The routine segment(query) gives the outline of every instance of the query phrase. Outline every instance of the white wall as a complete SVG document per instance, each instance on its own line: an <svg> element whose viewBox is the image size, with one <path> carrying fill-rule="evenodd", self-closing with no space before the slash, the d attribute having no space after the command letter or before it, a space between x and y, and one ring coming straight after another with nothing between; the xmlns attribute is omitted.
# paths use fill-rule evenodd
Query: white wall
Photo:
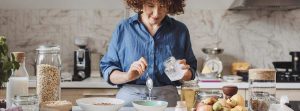
<svg viewBox="0 0 300 111"><path fill-rule="evenodd" d="M120 9L124 8L123 1L124 0L0 0L0 9L53 9L103 9ZM187 6L186 9L208 9L212 10L217 9L227 9L233 1L234 0L187 0L186 2Z"/></svg>

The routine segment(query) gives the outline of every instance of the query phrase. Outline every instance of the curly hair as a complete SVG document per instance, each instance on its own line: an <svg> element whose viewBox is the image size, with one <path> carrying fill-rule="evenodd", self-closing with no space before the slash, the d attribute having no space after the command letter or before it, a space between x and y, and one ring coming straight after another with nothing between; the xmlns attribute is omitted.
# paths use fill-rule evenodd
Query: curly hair
<svg viewBox="0 0 300 111"><path fill-rule="evenodd" d="M185 0L157 0L160 4L166 6L168 10L168 14L173 15L177 14L175 15L183 14L184 12L183 6L184 8L185 6ZM128 6L136 12L138 13L142 13L142 9L144 4L148 1L150 0L124 0Z"/></svg>

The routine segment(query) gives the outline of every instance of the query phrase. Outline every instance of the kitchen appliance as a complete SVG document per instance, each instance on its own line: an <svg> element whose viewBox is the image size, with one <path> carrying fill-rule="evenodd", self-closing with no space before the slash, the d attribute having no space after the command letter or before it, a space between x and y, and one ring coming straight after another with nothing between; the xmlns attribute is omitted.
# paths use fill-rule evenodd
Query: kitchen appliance
<svg viewBox="0 0 300 111"><path fill-rule="evenodd" d="M75 46L76 44L79 48L78 50L74 51L74 74L72 80L75 81L80 81L85 79L89 77L90 77L91 73L91 66L90 53L88 49L87 47L86 49L88 38L86 37L76 37L75 40Z"/></svg>
<svg viewBox="0 0 300 111"><path fill-rule="evenodd" d="M300 52L290 52L290 54L292 57L292 70L293 74L298 75L300 75L300 59L299 61L300 57Z"/></svg>
<svg viewBox="0 0 300 111"><path fill-rule="evenodd" d="M220 54L224 51L223 49L219 48L203 48L202 51L206 54L206 58L204 63L202 72L201 73L205 75L212 75L216 74L218 76L215 78L220 78L222 77L221 73L223 69L223 66L221 61L218 56Z"/></svg>
<svg viewBox="0 0 300 111"><path fill-rule="evenodd" d="M263 10L291 10L300 8L300 0L234 0L234 1L231 5L229 9L230 10L258 10L256 9Z"/></svg>
<svg viewBox="0 0 300 111"><path fill-rule="evenodd" d="M300 59L299 61L300 56L300 52L290 52L290 54L292 57L292 61L279 61L273 62L273 64L276 70L276 81L279 82L300 82Z"/></svg>

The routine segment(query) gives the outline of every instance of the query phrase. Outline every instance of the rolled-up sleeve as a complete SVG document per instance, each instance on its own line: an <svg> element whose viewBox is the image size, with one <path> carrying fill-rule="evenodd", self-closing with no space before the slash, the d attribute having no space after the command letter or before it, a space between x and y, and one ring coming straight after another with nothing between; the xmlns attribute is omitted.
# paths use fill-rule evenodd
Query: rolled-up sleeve
<svg viewBox="0 0 300 111"><path fill-rule="evenodd" d="M116 85L115 84L111 82L110 77L111 73L115 70L119 70L122 71L121 68L120 60L118 54L118 40L119 32L119 28L118 28L113 32L112 37L112 38L108 47L108 49L106 53L103 58L102 58L100 62L100 66L103 76L104 80L106 80L109 84L114 85Z"/></svg>
<svg viewBox="0 0 300 111"><path fill-rule="evenodd" d="M186 33L186 40L187 38L186 42L185 51L185 56L187 63L188 64L190 65L190 69L192 73L192 78L191 78L192 80L195 79L196 75L197 65L197 60L194 55L192 48L190 37L188 29L186 27L187 32Z"/></svg>

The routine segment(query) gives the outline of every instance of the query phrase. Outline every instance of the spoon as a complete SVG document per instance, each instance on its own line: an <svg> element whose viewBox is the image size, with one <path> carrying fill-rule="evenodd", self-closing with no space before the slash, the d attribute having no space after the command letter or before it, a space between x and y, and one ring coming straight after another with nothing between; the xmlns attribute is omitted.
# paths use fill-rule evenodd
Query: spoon
<svg viewBox="0 0 300 111"><path fill-rule="evenodd" d="M146 85L148 89L149 93L149 98L148 98L151 102L151 91L153 87L153 81L147 72L147 76Z"/></svg>

